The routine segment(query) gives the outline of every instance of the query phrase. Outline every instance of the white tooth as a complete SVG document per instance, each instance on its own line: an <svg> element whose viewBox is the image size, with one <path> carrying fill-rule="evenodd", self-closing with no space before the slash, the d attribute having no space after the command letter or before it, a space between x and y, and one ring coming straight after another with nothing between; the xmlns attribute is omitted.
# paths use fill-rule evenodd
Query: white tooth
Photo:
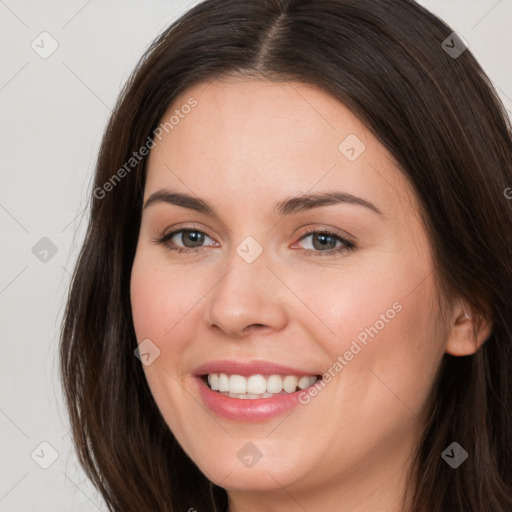
<svg viewBox="0 0 512 512"><path fill-rule="evenodd" d="M283 384L282 379L280 375L272 375L267 378L266 392L272 394L281 392L283 388L282 385Z"/></svg>
<svg viewBox="0 0 512 512"><path fill-rule="evenodd" d="M247 391L247 381L245 377L238 375L231 375L229 378L229 389L230 393L241 394L245 394Z"/></svg>
<svg viewBox="0 0 512 512"><path fill-rule="evenodd" d="M217 373L213 373L208 375L208 383L209 383L212 390L218 390L219 388L219 376Z"/></svg>
<svg viewBox="0 0 512 512"><path fill-rule="evenodd" d="M251 375L247 381L247 393L254 394L258 395L266 392L267 384L266 379L261 375Z"/></svg>
<svg viewBox="0 0 512 512"><path fill-rule="evenodd" d="M229 385L229 378L227 374L221 373L219 374L218 387L218 388L220 392L228 392L230 388Z"/></svg>
<svg viewBox="0 0 512 512"><path fill-rule="evenodd" d="M232 393L230 392L228 395L229 397L239 399L246 399L248 398L246 394L242 394Z"/></svg>
<svg viewBox="0 0 512 512"><path fill-rule="evenodd" d="M285 376L275 375L271 375L267 378L259 374L246 377L239 375L229 375L222 373L210 373L207 378L209 384L212 390L218 391L228 396L240 399L247 399L270 398L283 392L290 393L295 392L297 388L304 389L313 384L318 380L315 376L303 376L299 377L291 375Z"/></svg>
<svg viewBox="0 0 512 512"><path fill-rule="evenodd" d="M295 376L286 376L283 380L283 388L286 392L290 393L295 392L297 386L298 380L299 379Z"/></svg>
<svg viewBox="0 0 512 512"><path fill-rule="evenodd" d="M298 379L298 386L300 389L304 389L308 387L310 385L309 382L309 377L307 376L303 376Z"/></svg>

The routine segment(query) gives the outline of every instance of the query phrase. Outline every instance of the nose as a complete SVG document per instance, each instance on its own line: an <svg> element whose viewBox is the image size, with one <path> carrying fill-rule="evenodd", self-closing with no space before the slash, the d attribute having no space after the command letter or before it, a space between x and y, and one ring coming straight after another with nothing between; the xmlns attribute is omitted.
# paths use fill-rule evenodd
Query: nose
<svg viewBox="0 0 512 512"><path fill-rule="evenodd" d="M267 266L264 253L255 261L248 263L235 253L231 259L229 268L219 280L207 297L209 301L206 310L206 323L209 328L220 330L224 336L232 338L242 338L253 332L260 332L264 334L282 329L286 324L287 319L285 302L286 298L286 288L280 280L275 277L275 270L271 271Z"/></svg>

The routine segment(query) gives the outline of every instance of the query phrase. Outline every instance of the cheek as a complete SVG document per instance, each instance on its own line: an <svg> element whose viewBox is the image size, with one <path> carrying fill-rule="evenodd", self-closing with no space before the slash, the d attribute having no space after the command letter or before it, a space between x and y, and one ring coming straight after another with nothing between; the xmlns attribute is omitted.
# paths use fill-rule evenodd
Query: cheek
<svg viewBox="0 0 512 512"><path fill-rule="evenodd" d="M184 407L183 404L191 404L190 399L183 387L184 363L189 357L190 345L188 341L193 334L187 331L195 326L196 322L188 322L193 314L193 306L205 292L201 292L184 272L177 271L142 247L136 255L132 269L130 288L132 314L136 336L139 343L148 338L161 351L151 364L142 366L152 394L163 417L173 432L183 435L189 416L201 414L191 406ZM177 415L175 411L186 411L186 413Z"/></svg>
<svg viewBox="0 0 512 512"><path fill-rule="evenodd" d="M439 313L435 305L436 290L428 259L419 255L408 255L407 258L390 254L378 258L377 264L365 266L365 272L345 272L321 286L322 294L311 294L312 282L304 281L301 292L311 300L308 304L335 334L324 336L322 342L330 360L328 370L334 377L337 398L351 409L370 419L385 409L410 415L409 409L419 415L423 409L443 354L443 333L437 328L436 321Z"/></svg>
<svg viewBox="0 0 512 512"><path fill-rule="evenodd" d="M411 420L413 425L426 411L427 400L433 384L435 375L443 354L441 341L430 311L429 303L431 283L425 282L423 290L419 290L408 296L391 295L383 302L380 310L365 313L366 321L351 332L347 339L351 340L351 345L344 354L346 360L352 357L343 370L347 387L343 386L344 392L340 389L341 399L346 400L347 395L351 406L358 409L361 416L395 429L402 420L405 428ZM392 304L396 307L386 309L394 298L398 299Z"/></svg>
<svg viewBox="0 0 512 512"><path fill-rule="evenodd" d="M139 341L148 337L157 340L164 340L170 336L170 332L187 314L202 295L196 279L191 279L189 274L174 269L149 253L142 250L137 253L132 269L131 280L131 302L134 327Z"/></svg>
<svg viewBox="0 0 512 512"><path fill-rule="evenodd" d="M344 268L315 273L304 272L299 276L290 274L286 277L288 282L293 283L293 290L312 314L298 315L305 308L299 304L291 321L303 323L312 333L312 338L321 341L331 355L350 348L352 340L357 339L363 346L371 340L386 340L386 344L392 345L404 343L411 344L409 333L412 331L424 334L431 330L433 313L430 306L434 292L426 263L403 259L392 254L379 257L377 263ZM417 336L412 339L412 343L419 338ZM427 277L422 283L422 275Z"/></svg>

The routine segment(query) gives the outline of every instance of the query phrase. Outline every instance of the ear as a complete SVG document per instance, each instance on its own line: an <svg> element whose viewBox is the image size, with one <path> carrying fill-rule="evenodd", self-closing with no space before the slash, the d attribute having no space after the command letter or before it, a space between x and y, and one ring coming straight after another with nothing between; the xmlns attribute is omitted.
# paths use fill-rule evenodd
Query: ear
<svg viewBox="0 0 512 512"><path fill-rule="evenodd" d="M492 322L473 310L464 302L459 302L453 310L451 319L451 323L445 349L447 353L456 356L465 356L473 354L477 351L490 336L492 332Z"/></svg>

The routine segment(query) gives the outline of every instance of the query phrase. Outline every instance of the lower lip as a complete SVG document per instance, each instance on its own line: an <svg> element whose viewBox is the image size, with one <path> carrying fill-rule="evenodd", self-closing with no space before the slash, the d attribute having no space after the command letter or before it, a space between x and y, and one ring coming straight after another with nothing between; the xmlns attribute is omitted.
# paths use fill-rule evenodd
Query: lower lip
<svg viewBox="0 0 512 512"><path fill-rule="evenodd" d="M262 421L279 416L299 405L298 396L300 391L284 395L279 395L270 398L252 399L242 399L232 398L211 390L201 377L197 377L198 384L201 397L206 406L217 415L227 419L245 422L251 422Z"/></svg>

